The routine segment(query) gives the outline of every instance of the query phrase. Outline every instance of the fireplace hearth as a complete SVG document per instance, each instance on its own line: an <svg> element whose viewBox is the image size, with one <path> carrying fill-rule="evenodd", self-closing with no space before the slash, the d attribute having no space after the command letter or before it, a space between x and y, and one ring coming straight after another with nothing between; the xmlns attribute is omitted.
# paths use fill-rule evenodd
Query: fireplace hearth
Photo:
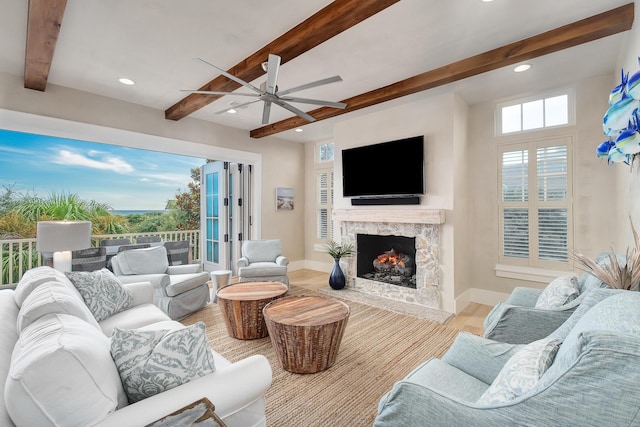
<svg viewBox="0 0 640 427"><path fill-rule="evenodd" d="M408 288L416 289L415 248L415 238L391 235L380 235L358 234L357 239L358 254L357 276L362 278Z"/></svg>

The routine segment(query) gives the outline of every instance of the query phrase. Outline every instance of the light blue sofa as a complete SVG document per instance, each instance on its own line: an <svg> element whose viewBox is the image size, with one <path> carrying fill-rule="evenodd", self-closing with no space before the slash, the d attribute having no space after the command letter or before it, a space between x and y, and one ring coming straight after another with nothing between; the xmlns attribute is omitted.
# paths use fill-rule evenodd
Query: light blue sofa
<svg viewBox="0 0 640 427"><path fill-rule="evenodd" d="M640 292L605 289L596 289L587 293L579 307L566 322L550 335L562 342L551 365L528 392L506 403L481 405L476 402L495 379L502 368L512 355L524 346L498 342L466 333L460 334L442 360L432 359L424 363L395 385L380 401L374 427L407 426L595 426L640 426L640 300Z"/></svg>
<svg viewBox="0 0 640 427"><path fill-rule="evenodd" d="M545 337L551 333L568 319L582 302L586 294L590 290L600 288L606 288L610 286L585 271L578 279L580 293L577 298L556 309L538 309L534 307L543 289L524 287L516 287L506 302L497 304L486 317L484 321L484 337L494 340L514 344L526 344ZM609 253L601 253L594 259L600 264L609 264ZM618 262L622 265L626 265L626 255L617 253Z"/></svg>

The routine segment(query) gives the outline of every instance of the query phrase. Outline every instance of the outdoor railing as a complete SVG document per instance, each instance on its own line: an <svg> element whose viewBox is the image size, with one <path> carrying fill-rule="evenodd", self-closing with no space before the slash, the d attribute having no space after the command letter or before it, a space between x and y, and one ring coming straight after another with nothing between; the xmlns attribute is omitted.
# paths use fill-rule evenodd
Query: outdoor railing
<svg viewBox="0 0 640 427"><path fill-rule="evenodd" d="M42 256L36 249L36 238L28 239L14 239L0 240L0 257L2 272L0 279L0 287L17 284L24 274L28 269L43 265L43 260ZM132 244L136 243L137 238L143 236L160 236L162 241L179 241L186 240L190 242L191 258L191 262L198 263L201 261L200 254L200 230L178 230L172 231L101 235L91 235L92 246L97 247L102 240L118 238L129 238Z"/></svg>

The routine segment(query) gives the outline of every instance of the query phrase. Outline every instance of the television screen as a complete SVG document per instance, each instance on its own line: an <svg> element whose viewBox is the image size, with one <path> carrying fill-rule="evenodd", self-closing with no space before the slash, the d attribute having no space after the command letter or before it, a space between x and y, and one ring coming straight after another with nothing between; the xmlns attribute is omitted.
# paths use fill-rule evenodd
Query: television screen
<svg viewBox="0 0 640 427"><path fill-rule="evenodd" d="M418 136L410 138L342 150L343 186L343 196L348 197L376 197L414 195L424 194L424 136Z"/></svg>

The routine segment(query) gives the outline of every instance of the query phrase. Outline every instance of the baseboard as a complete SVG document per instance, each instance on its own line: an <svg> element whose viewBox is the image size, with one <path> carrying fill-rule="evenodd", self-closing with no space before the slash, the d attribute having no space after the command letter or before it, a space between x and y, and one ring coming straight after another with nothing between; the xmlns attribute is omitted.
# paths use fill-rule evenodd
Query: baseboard
<svg viewBox="0 0 640 427"><path fill-rule="evenodd" d="M333 263L331 262L323 262L308 260L304 260L304 266L303 268L311 270L318 271L326 273L330 273L333 267Z"/></svg>
<svg viewBox="0 0 640 427"><path fill-rule="evenodd" d="M455 313L458 314L471 303L483 304L484 305L494 306L500 302L506 301L509 296L509 294L482 289L472 288L465 291L463 294L456 298L454 303L455 307Z"/></svg>
<svg viewBox="0 0 640 427"><path fill-rule="evenodd" d="M300 261L292 261L288 264L287 269L289 271L294 271L301 270L307 268L305 264L307 262L303 260L298 260Z"/></svg>

